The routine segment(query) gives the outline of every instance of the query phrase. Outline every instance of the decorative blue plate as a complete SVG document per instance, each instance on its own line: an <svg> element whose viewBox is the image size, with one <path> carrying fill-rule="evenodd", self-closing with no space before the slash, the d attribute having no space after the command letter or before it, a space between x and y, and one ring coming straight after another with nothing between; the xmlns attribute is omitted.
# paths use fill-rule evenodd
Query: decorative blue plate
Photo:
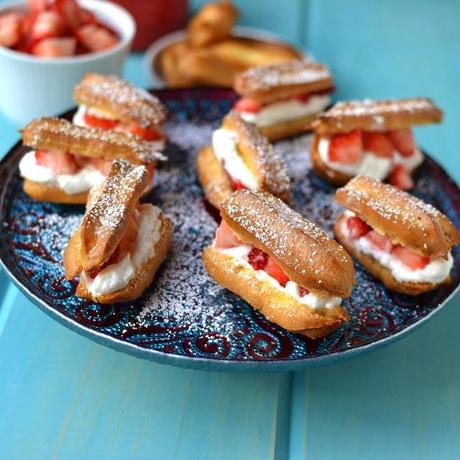
<svg viewBox="0 0 460 460"><path fill-rule="evenodd" d="M26 150L19 144L15 145L0 164L0 178L3 190L0 200L0 258L5 269L17 286L40 308L70 328L98 342L141 358L185 367L232 371L258 371L299 369L349 358L392 342L413 330L435 314L456 291L460 281L460 248L454 250L455 267L452 272L452 284L430 293L414 297L403 296L387 290L357 263L357 281L352 296L343 303L351 317L350 322L325 339L315 341L286 331L270 322L239 298L214 283L207 275L201 263L201 250L211 242L216 226L216 214L205 201L195 173L194 163L198 148L210 141L211 134L236 99L230 90L195 89L191 90L164 90L156 92L172 113L166 128L170 141L166 152L170 160L157 171L154 190L145 199L161 207L172 219L175 227L173 248L153 283L138 301L125 304L101 305L74 297L76 282L64 280L61 256L68 239L82 217L84 207L38 203L23 193L17 165ZM312 173L308 154L309 135L276 144L287 160L293 180L294 208L329 231L339 210L333 199L334 189ZM460 228L460 190L441 168L428 157L417 174L414 193L442 210Z"/></svg>

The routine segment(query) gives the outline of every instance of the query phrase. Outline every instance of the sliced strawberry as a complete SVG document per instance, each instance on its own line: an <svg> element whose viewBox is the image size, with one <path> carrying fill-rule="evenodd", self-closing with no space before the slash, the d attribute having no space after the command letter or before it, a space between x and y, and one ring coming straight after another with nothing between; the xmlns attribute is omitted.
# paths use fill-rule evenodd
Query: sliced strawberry
<svg viewBox="0 0 460 460"><path fill-rule="evenodd" d="M413 270L420 270L425 268L430 262L430 258L428 257L417 254L407 248L395 244L392 251L392 255L397 258L400 262L409 268Z"/></svg>
<svg viewBox="0 0 460 460"><path fill-rule="evenodd" d="M392 249L393 245L388 237L377 232L377 231L372 230L367 233L364 237L376 248L381 251L388 253L390 253Z"/></svg>
<svg viewBox="0 0 460 460"><path fill-rule="evenodd" d="M81 25L82 21L82 14L80 8L75 0L55 0L54 5L57 11L61 16L65 22L71 29L75 30Z"/></svg>
<svg viewBox="0 0 460 460"><path fill-rule="evenodd" d="M362 156L362 134L361 130L355 130L349 133L335 135L331 138L329 148L329 157L330 161L345 164L356 164Z"/></svg>
<svg viewBox="0 0 460 460"><path fill-rule="evenodd" d="M352 216L347 219L346 223L347 229L351 239L357 239L365 235L371 231L371 227L366 224L363 220L356 216Z"/></svg>
<svg viewBox="0 0 460 460"><path fill-rule="evenodd" d="M232 190L242 190L247 188L240 182L238 181L235 181L230 178L230 179Z"/></svg>
<svg viewBox="0 0 460 460"><path fill-rule="evenodd" d="M393 158L393 146L391 142L387 136L383 133L375 132L363 132L363 147L365 151L369 151L375 154L376 156L384 158Z"/></svg>
<svg viewBox="0 0 460 460"><path fill-rule="evenodd" d="M310 291L307 289L301 286L299 286L299 295L300 297L304 297L304 296L309 294Z"/></svg>
<svg viewBox="0 0 460 460"><path fill-rule="evenodd" d="M414 137L411 128L406 128L404 129L398 129L390 131L387 134L395 149L404 157L408 157L414 154L416 147Z"/></svg>
<svg viewBox="0 0 460 460"><path fill-rule="evenodd" d="M19 42L21 38L22 28L22 19L20 15L13 13L0 16L0 46L11 47L15 46Z"/></svg>
<svg viewBox="0 0 460 460"><path fill-rule="evenodd" d="M243 97L236 102L233 109L239 112L245 112L256 113L260 111L263 107L263 104L255 100L248 97Z"/></svg>
<svg viewBox="0 0 460 460"><path fill-rule="evenodd" d="M91 11L90 11L86 9L82 8L80 8L80 15L81 23L84 25L97 22L96 17Z"/></svg>
<svg viewBox="0 0 460 460"><path fill-rule="evenodd" d="M129 132L138 136L142 137L144 140L149 141L153 141L160 140L164 138L162 134L153 128L154 127L143 128L137 125L134 125L129 128Z"/></svg>
<svg viewBox="0 0 460 460"><path fill-rule="evenodd" d="M79 41L87 48L91 51L101 51L113 47L118 41L117 37L111 32L107 29L101 26L94 24L88 24L81 27L77 30L76 35Z"/></svg>
<svg viewBox="0 0 460 460"><path fill-rule="evenodd" d="M73 56L75 54L76 44L76 40L73 38L48 38L38 42L32 49L32 53L37 56L44 58L53 58Z"/></svg>
<svg viewBox="0 0 460 460"><path fill-rule="evenodd" d="M28 0L27 3L30 11L34 14L40 13L41 12L47 9L48 5L48 0Z"/></svg>
<svg viewBox="0 0 460 460"><path fill-rule="evenodd" d="M274 278L278 281L280 285L284 287L289 280L289 279L285 274L282 269L275 260L271 257L269 257L265 270L270 276Z"/></svg>
<svg viewBox="0 0 460 460"><path fill-rule="evenodd" d="M311 94L309 93L304 93L306 94L302 94L296 97L297 99L298 100L303 103L308 103L309 99L310 101Z"/></svg>
<svg viewBox="0 0 460 460"><path fill-rule="evenodd" d="M261 250L257 248L253 247L249 253L248 256L248 263L256 270L261 270L265 268L267 264L269 256L264 252Z"/></svg>
<svg viewBox="0 0 460 460"><path fill-rule="evenodd" d="M410 174L407 170L405 166L401 164L396 165L389 175L388 180L391 184L403 190L409 190L413 188L414 184L413 180Z"/></svg>
<svg viewBox="0 0 460 460"><path fill-rule="evenodd" d="M64 151L50 150L40 149L35 152L35 158L38 165L44 166L52 170L56 174L60 175L69 174L74 174L78 171L79 167L75 158L72 154Z"/></svg>
<svg viewBox="0 0 460 460"><path fill-rule="evenodd" d="M215 245L217 248L226 249L236 247L240 245L241 243L226 222L222 219L221 223L216 232L215 241Z"/></svg>
<svg viewBox="0 0 460 460"><path fill-rule="evenodd" d="M92 127L101 128L99 129L109 130L114 128L119 122L116 120L102 118L92 115L87 111L84 112L83 118L86 124Z"/></svg>
<svg viewBox="0 0 460 460"><path fill-rule="evenodd" d="M35 42L45 38L59 37L65 32L66 26L64 21L61 17L56 11L51 10L39 13L36 19L33 23L30 34L30 41Z"/></svg>
<svg viewBox="0 0 460 460"><path fill-rule="evenodd" d="M102 158L91 158L89 162L92 166L100 171L104 176L108 176L110 172L112 165L113 161L111 160L106 159Z"/></svg>

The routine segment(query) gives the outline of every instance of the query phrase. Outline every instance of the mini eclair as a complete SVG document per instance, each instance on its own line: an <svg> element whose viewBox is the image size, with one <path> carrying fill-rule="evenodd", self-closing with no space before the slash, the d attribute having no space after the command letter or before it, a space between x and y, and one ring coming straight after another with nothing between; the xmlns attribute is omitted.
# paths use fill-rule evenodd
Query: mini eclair
<svg viewBox="0 0 460 460"><path fill-rule="evenodd" d="M134 135L146 141L152 142L157 150L163 150L166 137L162 126L167 117L167 110L158 98L143 90L134 86L114 75L102 75L94 73L88 73L74 89L74 98L79 106L73 119L74 123L80 126L119 131Z"/></svg>
<svg viewBox="0 0 460 460"><path fill-rule="evenodd" d="M252 190L269 192L285 201L289 200L290 181L286 165L267 140L254 125L246 123L236 112L230 112L224 119L221 127L213 132L212 146L202 148L198 155L196 165L199 179L208 201L219 210L222 203L233 190L246 188Z"/></svg>
<svg viewBox="0 0 460 460"><path fill-rule="evenodd" d="M453 262L451 251L452 247L460 242L460 234L451 221L437 209L417 198L395 187L366 176L357 176L344 187L336 190L336 201L347 209L337 220L334 226L336 237L347 250L375 277L380 280L390 289L404 294L415 295L432 290L449 281Z"/></svg>
<svg viewBox="0 0 460 460"><path fill-rule="evenodd" d="M428 98L410 98L408 99L382 100L371 100L340 102L319 116L312 124L314 134L311 144L311 157L315 171L324 179L335 185L345 185L353 176L366 175L381 180L386 180L401 189L408 190L413 187L413 180L411 175L423 161L424 157L416 145L411 126L432 123L439 123L442 119L442 111Z"/></svg>
<svg viewBox="0 0 460 460"><path fill-rule="evenodd" d="M245 190L238 190L229 195L221 208L222 221L218 229L213 243L203 253L204 265L210 276L218 283L241 297L271 321L288 330L316 339L330 334L350 318L341 304L343 298L350 296L354 280L354 270L351 258L345 250L317 226L304 218L279 199L268 193Z"/></svg>
<svg viewBox="0 0 460 460"><path fill-rule="evenodd" d="M301 60L295 60L273 65L255 67L237 75L234 84L234 89L241 97L235 105L234 110L238 111L246 122L255 124L270 141L274 141L303 133L310 129L311 122L315 119L319 112L323 111L330 103L330 94L334 88L332 77L328 68L322 64L306 59Z"/></svg>
<svg viewBox="0 0 460 460"><path fill-rule="evenodd" d="M151 143L124 133L77 126L64 119L52 118L40 118L29 123L22 131L23 144L34 149L25 154L19 164L20 173L24 179L24 191L36 200L57 203L80 204L86 203L89 190L103 181L110 170L113 160L120 159L136 164L145 164L148 168L150 177L152 177L156 162L164 158Z"/></svg>
<svg viewBox="0 0 460 460"><path fill-rule="evenodd" d="M148 183L148 173L145 166L135 166L123 161L115 161L107 178L99 187L92 189L86 212L80 225L72 236L64 252L64 265L66 278L73 279L79 274L80 278L76 292L77 296L101 303L125 302L138 298L151 283L157 270L166 257L172 242L172 223L158 208L150 204L140 204L139 199Z"/></svg>

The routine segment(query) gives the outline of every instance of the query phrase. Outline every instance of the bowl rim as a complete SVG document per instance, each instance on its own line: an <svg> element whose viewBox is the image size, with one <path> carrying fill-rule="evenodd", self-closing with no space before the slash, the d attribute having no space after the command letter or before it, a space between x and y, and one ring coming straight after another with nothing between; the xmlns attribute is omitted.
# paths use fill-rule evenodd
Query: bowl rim
<svg viewBox="0 0 460 460"><path fill-rule="evenodd" d="M34 56L30 54L18 51L2 46L0 46L0 57L1 55L24 62L37 63L47 65L58 65L65 64L74 65L84 63L88 63L117 53L130 45L136 33L136 23L132 15L122 6L108 0L78 0L84 7L93 11L99 7L108 6L118 11L118 13L122 14L129 23L129 28L126 29L126 35L120 32L120 28L115 27L120 36L119 42L113 47L107 50L88 53L79 56L52 58L42 58ZM0 7L0 14L12 9L26 6L24 2L19 0L13 0Z"/></svg>
<svg viewBox="0 0 460 460"><path fill-rule="evenodd" d="M143 59L143 65L145 72L149 75L150 83L156 88L165 88L166 84L163 78L155 69L154 63L164 49L173 44L185 38L186 34L186 29L181 29L167 34L154 41L145 51ZM288 40L281 34L254 27L242 26L237 25L233 27L232 36L238 37L263 40L276 43L284 43ZM310 56L303 48L295 48L305 57Z"/></svg>

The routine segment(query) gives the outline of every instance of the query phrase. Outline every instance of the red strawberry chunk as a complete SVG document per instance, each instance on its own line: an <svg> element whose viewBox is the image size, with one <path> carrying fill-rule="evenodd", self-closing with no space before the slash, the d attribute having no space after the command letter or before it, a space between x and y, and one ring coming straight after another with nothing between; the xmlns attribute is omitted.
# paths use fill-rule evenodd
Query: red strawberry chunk
<svg viewBox="0 0 460 460"><path fill-rule="evenodd" d="M300 297L304 297L304 296L309 294L310 291L307 289L301 286L299 286L299 295Z"/></svg>
<svg viewBox="0 0 460 460"><path fill-rule="evenodd" d="M359 130L355 130L349 133L335 135L331 138L329 148L329 157L330 161L345 164L356 164L360 159L363 151L362 138L362 132Z"/></svg>
<svg viewBox="0 0 460 460"><path fill-rule="evenodd" d="M43 11L47 9L48 4L48 0L28 0L27 3L30 10L33 14L35 14Z"/></svg>
<svg viewBox="0 0 460 460"><path fill-rule="evenodd" d="M420 270L425 268L430 262L430 258L428 257L417 254L407 248L395 244L392 251L392 255L398 259L399 261L407 267L413 270Z"/></svg>
<svg viewBox="0 0 460 460"><path fill-rule="evenodd" d="M65 22L70 28L75 30L79 27L82 22L82 14L80 8L75 0L55 0L54 6Z"/></svg>
<svg viewBox="0 0 460 460"><path fill-rule="evenodd" d="M55 174L59 175L70 174L75 174L79 168L75 156L65 151L51 150L40 149L35 152L35 158L38 165L44 166L52 170Z"/></svg>
<svg viewBox="0 0 460 460"><path fill-rule="evenodd" d="M245 112L256 113L260 111L263 107L263 104L258 101L255 100L248 97L243 97L237 101L234 107L235 110L239 112Z"/></svg>
<svg viewBox="0 0 460 460"><path fill-rule="evenodd" d="M11 47L15 46L21 39L22 19L20 15L13 13L0 16L0 46Z"/></svg>
<svg viewBox="0 0 460 460"><path fill-rule="evenodd" d="M357 239L365 235L371 231L371 227L366 224L363 220L356 216L352 216L347 219L346 224L349 235L351 239Z"/></svg>
<svg viewBox="0 0 460 460"><path fill-rule="evenodd" d="M112 165L112 160L110 160L102 158L91 158L89 162L92 166L100 171L104 176L108 176L110 172Z"/></svg>
<svg viewBox="0 0 460 460"><path fill-rule="evenodd" d="M297 100L298 100L303 103L308 103L309 99L310 101L311 94L309 93L304 93L306 94L302 94L298 96L297 95Z"/></svg>
<svg viewBox="0 0 460 460"><path fill-rule="evenodd" d="M81 23L84 24L94 23L96 22L96 18L94 14L90 11L86 9L82 8L80 8L80 15Z"/></svg>
<svg viewBox="0 0 460 460"><path fill-rule="evenodd" d="M142 137L144 140L149 141L154 141L163 139L164 137L161 133L153 128L154 127L143 128L137 125L132 125L134 126L129 127L129 132L138 136Z"/></svg>
<svg viewBox="0 0 460 460"><path fill-rule="evenodd" d="M73 56L75 54L76 46L76 40L73 38L48 38L38 42L32 49L32 53L37 56L44 58L52 58Z"/></svg>
<svg viewBox="0 0 460 460"><path fill-rule="evenodd" d="M119 123L117 120L101 118L90 114L88 111L85 111L83 118L86 124L92 127L101 128L99 129L109 130L114 128Z"/></svg>
<svg viewBox="0 0 460 460"><path fill-rule="evenodd" d="M94 24L88 24L81 27L77 30L76 35L79 41L87 48L91 51L101 51L113 47L118 41L117 37L111 32L107 29L101 26Z"/></svg>
<svg viewBox="0 0 460 460"><path fill-rule="evenodd" d="M278 281L280 285L284 287L289 280L289 279L285 274L282 269L275 260L271 257L269 257L265 270L270 276L274 278Z"/></svg>
<svg viewBox="0 0 460 460"><path fill-rule="evenodd" d="M242 190L247 188L240 182L238 181L235 181L230 178L230 179L232 190Z"/></svg>
<svg viewBox="0 0 460 460"><path fill-rule="evenodd" d="M226 249L236 247L241 244L237 237L227 223L223 219L220 225L217 229L215 239L215 247L222 249Z"/></svg>
<svg viewBox="0 0 460 460"><path fill-rule="evenodd" d="M414 154L416 147L414 137L411 128L406 128L404 129L399 129L393 130L388 132L387 135L391 141L394 147L402 155L400 156L408 157Z"/></svg>
<svg viewBox="0 0 460 460"><path fill-rule="evenodd" d="M267 264L269 256L264 252L261 250L257 248L253 247L249 253L248 256L248 261L251 266L256 270L261 270L265 268Z"/></svg>
<svg viewBox="0 0 460 460"><path fill-rule="evenodd" d="M376 248L381 251L388 253L390 253L392 249L393 245L388 237L377 232L377 231L372 230L367 233L364 237Z"/></svg>
<svg viewBox="0 0 460 460"><path fill-rule="evenodd" d="M35 42L45 38L57 37L62 35L65 31L65 23L59 14L55 11L46 11L39 13L34 23L33 22L30 38L33 42Z"/></svg>
<svg viewBox="0 0 460 460"><path fill-rule="evenodd" d="M409 190L413 188L414 184L413 180L411 176L404 165L400 164L396 165L389 175L388 180L391 184L403 190Z"/></svg>
<svg viewBox="0 0 460 460"><path fill-rule="evenodd" d="M377 132L363 132L363 147L365 151L369 151L375 154L376 156L384 158L393 158L393 146L390 140L385 134Z"/></svg>

